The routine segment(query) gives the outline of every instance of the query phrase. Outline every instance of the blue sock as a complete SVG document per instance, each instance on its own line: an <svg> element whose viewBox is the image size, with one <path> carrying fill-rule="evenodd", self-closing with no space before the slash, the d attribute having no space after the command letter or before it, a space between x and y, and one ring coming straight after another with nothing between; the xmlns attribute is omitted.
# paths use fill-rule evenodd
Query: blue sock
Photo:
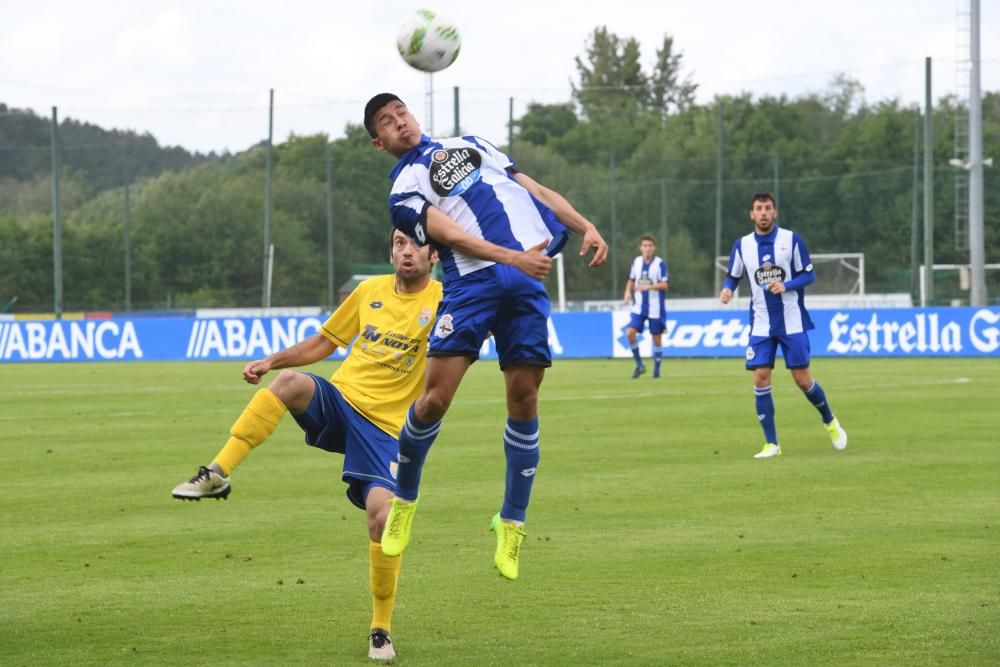
<svg viewBox="0 0 1000 667"><path fill-rule="evenodd" d="M659 374L662 357L662 346L653 346L654 372L657 374Z"/></svg>
<svg viewBox="0 0 1000 667"><path fill-rule="evenodd" d="M539 423L537 417L530 421L522 422L508 418L504 438L504 448L507 464L505 494L500 516L505 519L524 522L537 467L540 459L539 446Z"/></svg>
<svg viewBox="0 0 1000 667"><path fill-rule="evenodd" d="M640 356L638 343L630 346L632 354L635 360L637 366L641 367L643 364Z"/></svg>
<svg viewBox="0 0 1000 667"><path fill-rule="evenodd" d="M774 416L774 405L771 392L771 386L765 387L755 387L754 390L757 415L763 429L765 437L767 443L778 444Z"/></svg>
<svg viewBox="0 0 1000 667"><path fill-rule="evenodd" d="M804 393L806 397L816 408L821 413L823 424L829 424L833 419L833 415L826 398L824 390L818 383L814 381L812 387Z"/></svg>
<svg viewBox="0 0 1000 667"><path fill-rule="evenodd" d="M415 418L413 406L411 404L399 438L399 466L397 480L397 496L405 500L417 500L422 469L426 456L440 429L441 421L426 423Z"/></svg>

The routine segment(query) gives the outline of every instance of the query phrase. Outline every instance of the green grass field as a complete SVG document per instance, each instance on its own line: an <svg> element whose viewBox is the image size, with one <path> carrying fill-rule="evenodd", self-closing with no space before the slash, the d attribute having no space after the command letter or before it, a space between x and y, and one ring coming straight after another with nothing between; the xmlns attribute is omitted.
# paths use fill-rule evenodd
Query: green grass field
<svg viewBox="0 0 1000 667"><path fill-rule="evenodd" d="M472 368L425 468L422 503L403 568L393 631L401 665L642 664L967 665L1000 663L1000 360L816 360L812 367L851 438L847 451L835 452L815 413L783 369L775 375L775 398L783 458L755 462L762 438L754 416L751 379L738 360L667 360L665 378L629 380L630 361L557 362L542 387L542 454L518 582L503 581L494 571L488 523L502 496L502 378L492 361ZM6 665L365 664L370 602L367 586L367 537L363 514L347 503L339 477L341 457L308 448L291 419L236 472L230 500L183 503L170 499L170 489L212 458L253 389L240 381L241 364L223 363L0 365L0 663Z"/></svg>

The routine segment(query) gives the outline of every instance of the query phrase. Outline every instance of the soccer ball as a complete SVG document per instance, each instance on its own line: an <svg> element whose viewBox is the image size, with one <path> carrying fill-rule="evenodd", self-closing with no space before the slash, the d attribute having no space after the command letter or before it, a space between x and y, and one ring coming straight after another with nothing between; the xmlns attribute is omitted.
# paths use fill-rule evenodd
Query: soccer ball
<svg viewBox="0 0 1000 667"><path fill-rule="evenodd" d="M460 33L454 23L441 15L426 9L418 10L402 24L397 37L397 45L400 55L408 65L424 72L437 72L449 67L458 57L461 45Z"/></svg>

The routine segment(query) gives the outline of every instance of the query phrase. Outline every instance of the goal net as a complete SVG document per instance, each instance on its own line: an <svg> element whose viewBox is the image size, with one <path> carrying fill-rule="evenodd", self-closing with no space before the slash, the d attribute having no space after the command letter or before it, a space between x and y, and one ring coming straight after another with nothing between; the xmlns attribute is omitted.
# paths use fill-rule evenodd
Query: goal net
<svg viewBox="0 0 1000 667"><path fill-rule="evenodd" d="M865 296L865 268L864 253L825 253L810 255L818 280L807 288L810 295L820 295L825 294L834 295ZM716 266L724 278L728 267L729 255L716 257Z"/></svg>

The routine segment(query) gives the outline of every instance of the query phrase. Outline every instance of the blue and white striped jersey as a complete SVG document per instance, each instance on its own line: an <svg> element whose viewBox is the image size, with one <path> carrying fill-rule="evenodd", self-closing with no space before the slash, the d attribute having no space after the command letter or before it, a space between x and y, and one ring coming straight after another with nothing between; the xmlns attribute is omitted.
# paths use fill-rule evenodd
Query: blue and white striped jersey
<svg viewBox="0 0 1000 667"><path fill-rule="evenodd" d="M813 324L804 305L804 287L816 280L808 251L802 238L795 232L777 227L764 237L752 232L736 241L732 249L725 286L734 290L744 273L748 276L751 292L750 316L751 336L771 336L800 333L813 329ZM784 282L787 290L778 296L768 291L768 285L775 280Z"/></svg>
<svg viewBox="0 0 1000 667"><path fill-rule="evenodd" d="M389 175L394 183L389 198L390 215L394 226L423 244L428 242L425 227L426 207L433 204L454 220L466 232L500 246L519 251L535 246L547 239L552 240L546 252L554 257L568 240L568 231L556 218L555 214L515 181L508 171L514 164L510 158L486 140L474 135L438 140L423 136L420 144L402 157ZM444 281L469 274L494 263L466 255L445 246L435 243L444 273Z"/></svg>
<svg viewBox="0 0 1000 667"><path fill-rule="evenodd" d="M643 256L639 255L633 260L628 277L636 285L651 285L668 282L669 278L667 265L662 258L654 256L648 264L644 262ZM665 314L665 290L651 290L639 292L633 290L633 304L631 312L636 315L653 319L661 319Z"/></svg>

